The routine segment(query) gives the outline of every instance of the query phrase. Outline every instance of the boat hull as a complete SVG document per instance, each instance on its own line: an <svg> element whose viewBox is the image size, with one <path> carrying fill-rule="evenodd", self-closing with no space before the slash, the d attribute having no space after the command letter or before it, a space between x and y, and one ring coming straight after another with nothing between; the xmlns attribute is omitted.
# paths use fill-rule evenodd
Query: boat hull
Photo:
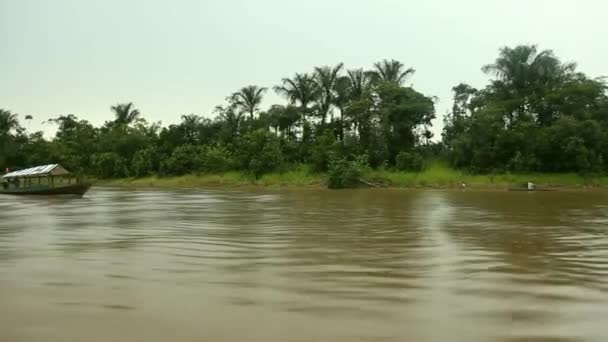
<svg viewBox="0 0 608 342"><path fill-rule="evenodd" d="M0 189L0 194L21 195L37 195L42 196L65 195L74 195L81 196L85 194L90 188L92 184L88 183L84 183L80 184L75 184L52 188L36 189L18 188L20 189Z"/></svg>

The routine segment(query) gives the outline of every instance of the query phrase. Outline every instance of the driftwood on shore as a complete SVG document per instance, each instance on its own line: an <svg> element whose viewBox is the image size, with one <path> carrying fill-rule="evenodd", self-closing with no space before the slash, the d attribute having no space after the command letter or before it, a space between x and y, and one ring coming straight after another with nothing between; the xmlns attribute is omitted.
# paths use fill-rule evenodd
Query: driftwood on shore
<svg viewBox="0 0 608 342"><path fill-rule="evenodd" d="M359 181L364 184L370 187L381 188L382 188L385 186L378 184L362 179L363 178L359 178Z"/></svg>

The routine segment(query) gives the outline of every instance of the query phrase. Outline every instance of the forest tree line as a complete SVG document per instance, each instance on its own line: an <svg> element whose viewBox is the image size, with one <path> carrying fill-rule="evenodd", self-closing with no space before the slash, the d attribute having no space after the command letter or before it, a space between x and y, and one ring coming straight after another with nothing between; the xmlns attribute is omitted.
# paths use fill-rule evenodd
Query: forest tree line
<svg viewBox="0 0 608 342"><path fill-rule="evenodd" d="M604 173L608 172L608 102L604 78L591 78L577 71L575 63L564 63L549 50L540 51L533 44L502 48L496 60L481 69L493 78L483 89L477 89L463 83L454 87L453 107L445 117L441 142L432 142L431 122L436 116L434 98L403 84L416 71L395 60L384 60L374 64L370 70L345 68L343 64L317 67L309 73L298 73L283 79L271 89L254 85L245 87L228 96L225 103L215 108L214 119L193 114L182 116L181 123L162 127L160 123L148 123L132 103L119 104L111 107L114 118L98 128L73 114L62 115L48 121L57 125L56 136L48 141L41 132L28 132L10 110L0 110L0 167L12 169L41 164L58 163L77 173L104 178L184 175L190 173L218 173L233 170L245 172L257 177L269 172L279 172L306 164L314 173L347 174L365 167L421 171L429 158L442 158L456 168L475 173L523 172L551 172ZM275 104L264 110L260 109L263 98L271 90L286 99L286 104Z"/></svg>

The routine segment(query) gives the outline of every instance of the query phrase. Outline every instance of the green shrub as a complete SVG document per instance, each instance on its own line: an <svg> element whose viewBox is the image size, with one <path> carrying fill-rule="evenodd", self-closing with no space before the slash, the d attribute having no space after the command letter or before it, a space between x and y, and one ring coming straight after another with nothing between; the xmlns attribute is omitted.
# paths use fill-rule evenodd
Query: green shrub
<svg viewBox="0 0 608 342"><path fill-rule="evenodd" d="M378 167L387 162L389 158L389 149L387 144L386 139L381 130L373 128L375 129L371 129L367 136L367 152L369 165L374 168Z"/></svg>
<svg viewBox="0 0 608 342"><path fill-rule="evenodd" d="M219 146L211 146L206 148L200 153L200 157L201 169L207 172L213 173L214 172L224 172L232 170L236 168L236 162L234 156L226 148Z"/></svg>
<svg viewBox="0 0 608 342"><path fill-rule="evenodd" d="M336 140L332 131L327 129L317 137L312 149L309 160L313 167L313 170L317 172L323 172L328 170L331 159L332 154L337 150L338 144Z"/></svg>
<svg viewBox="0 0 608 342"><path fill-rule="evenodd" d="M169 158L163 164L163 172L169 175L182 175L201 170L201 162L200 158L201 150L198 146L195 146L188 144L177 146Z"/></svg>
<svg viewBox="0 0 608 342"><path fill-rule="evenodd" d="M131 162L131 168L130 166L131 175L135 177L143 177L148 176L154 173L154 168L155 152L151 149L142 149L137 151L136 151Z"/></svg>
<svg viewBox="0 0 608 342"><path fill-rule="evenodd" d="M329 165L328 174L328 188L332 189L355 188L360 181L361 176L366 168L365 157L363 156L351 161L344 158L332 158Z"/></svg>
<svg viewBox="0 0 608 342"><path fill-rule="evenodd" d="M95 175L101 178L125 177L129 175L125 160L116 153L112 152L107 152L94 155L92 164L95 171Z"/></svg>
<svg viewBox="0 0 608 342"><path fill-rule="evenodd" d="M282 165L284 160L279 139L276 135L266 130L259 130L246 134L239 142L239 160L241 168L252 173L256 179L260 178L262 174L274 171Z"/></svg>
<svg viewBox="0 0 608 342"><path fill-rule="evenodd" d="M414 152L408 152L402 151L396 156L395 165L398 170L405 171L413 171L418 172L423 170L425 165L424 164L424 160L422 156L418 153Z"/></svg>

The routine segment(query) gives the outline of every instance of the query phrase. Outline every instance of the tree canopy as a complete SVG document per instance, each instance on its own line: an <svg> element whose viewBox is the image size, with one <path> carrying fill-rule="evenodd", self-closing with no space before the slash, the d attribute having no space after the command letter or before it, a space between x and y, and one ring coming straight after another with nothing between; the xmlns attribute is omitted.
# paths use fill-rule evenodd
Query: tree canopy
<svg viewBox="0 0 608 342"><path fill-rule="evenodd" d="M443 139L450 160L454 166L476 172L528 172L532 171L589 173L606 171L608 154L608 103L606 95L606 84L602 78L591 78L577 71L575 63L564 63L549 50L538 51L535 45L525 45L512 48L506 47L501 49L498 57L494 62L483 67L482 71L495 76L485 88L478 90L464 83L454 87L454 104L452 112L446 118Z"/></svg>
<svg viewBox="0 0 608 342"><path fill-rule="evenodd" d="M427 158L444 158L457 168L476 173L501 172L557 172L606 173L608 169L608 99L603 78L592 78L578 71L575 63L563 63L551 50L541 50L532 45L500 48L497 58L480 69L493 78L481 89L464 83L453 86L453 106L444 119L445 123L440 142L432 142L431 123L435 116L435 98L404 84L415 72L400 61L386 59L372 65L370 69L346 69L342 63L317 67L280 80L272 89L287 102L262 106L267 87L255 85L245 86L228 95L225 103L218 105L213 115L184 114L180 123L164 126L146 121L142 112L132 103L121 103L111 106L106 124L97 127L73 114L66 113L48 121L58 127L54 138L45 139L42 132L29 132L22 128L17 115L5 109L0 110L0 166L2 170L55 162L77 172L101 178L179 175L189 173L238 170L259 178L263 173L285 170L303 164L316 171L330 173L332 177L353 165L361 165L414 171L422 169Z"/></svg>

